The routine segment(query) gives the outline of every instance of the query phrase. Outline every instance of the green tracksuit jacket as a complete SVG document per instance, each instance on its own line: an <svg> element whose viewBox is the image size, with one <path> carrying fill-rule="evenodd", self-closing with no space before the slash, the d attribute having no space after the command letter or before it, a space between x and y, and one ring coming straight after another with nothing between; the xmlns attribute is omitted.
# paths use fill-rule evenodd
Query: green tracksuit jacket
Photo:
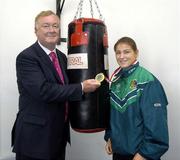
<svg viewBox="0 0 180 160"><path fill-rule="evenodd" d="M166 152L169 146L167 119L167 99L165 93L161 84L155 76L139 65L138 61L136 64L131 66L128 68L120 70L114 77L111 84L110 89L110 101L111 105L110 126L105 133L105 140L111 139L113 152L115 152L124 155L133 155L138 153L149 160L159 160L162 155Z"/></svg>

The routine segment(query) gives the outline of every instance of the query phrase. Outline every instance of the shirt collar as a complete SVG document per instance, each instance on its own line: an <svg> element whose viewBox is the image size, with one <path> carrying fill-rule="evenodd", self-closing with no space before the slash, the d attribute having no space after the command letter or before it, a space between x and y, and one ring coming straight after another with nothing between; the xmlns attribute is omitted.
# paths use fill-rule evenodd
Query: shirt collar
<svg viewBox="0 0 180 160"><path fill-rule="evenodd" d="M51 52L55 52L56 54L56 49L55 49L51 51L47 48L45 47L38 41L38 43L43 50L44 50L47 55L51 54L49 53Z"/></svg>

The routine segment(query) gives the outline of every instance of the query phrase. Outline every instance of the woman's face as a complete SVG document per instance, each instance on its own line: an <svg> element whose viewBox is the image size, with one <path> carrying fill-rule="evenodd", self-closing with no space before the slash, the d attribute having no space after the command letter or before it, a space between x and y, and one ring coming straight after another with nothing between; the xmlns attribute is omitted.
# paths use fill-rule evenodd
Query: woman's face
<svg viewBox="0 0 180 160"><path fill-rule="evenodd" d="M138 53L138 51L134 51L131 46L126 43L119 43L116 48L115 55L116 53L116 58L117 62L121 68L126 68L133 64L137 59Z"/></svg>

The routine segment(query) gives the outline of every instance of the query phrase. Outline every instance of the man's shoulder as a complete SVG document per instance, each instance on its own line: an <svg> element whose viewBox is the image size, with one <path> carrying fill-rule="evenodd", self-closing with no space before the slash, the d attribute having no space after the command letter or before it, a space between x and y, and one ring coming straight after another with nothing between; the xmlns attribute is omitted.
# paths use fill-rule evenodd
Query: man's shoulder
<svg viewBox="0 0 180 160"><path fill-rule="evenodd" d="M32 44L26 48L21 51L17 56L16 59L28 58L28 57L30 58L33 57L31 58L36 57L36 53L37 51L35 50L39 50L37 44L38 43L33 43L35 44Z"/></svg>
<svg viewBox="0 0 180 160"><path fill-rule="evenodd" d="M35 48L37 44L35 43L33 44L32 44L29 46L28 46L21 51L20 54L25 53L29 51L31 51Z"/></svg>

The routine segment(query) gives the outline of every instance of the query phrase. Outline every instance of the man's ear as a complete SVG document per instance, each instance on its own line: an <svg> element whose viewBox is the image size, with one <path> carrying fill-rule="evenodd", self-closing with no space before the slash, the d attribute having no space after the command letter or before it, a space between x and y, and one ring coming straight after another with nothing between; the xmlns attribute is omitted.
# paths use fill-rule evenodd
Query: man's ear
<svg viewBox="0 0 180 160"><path fill-rule="evenodd" d="M37 32L37 28L35 26L34 29L35 35Z"/></svg>

